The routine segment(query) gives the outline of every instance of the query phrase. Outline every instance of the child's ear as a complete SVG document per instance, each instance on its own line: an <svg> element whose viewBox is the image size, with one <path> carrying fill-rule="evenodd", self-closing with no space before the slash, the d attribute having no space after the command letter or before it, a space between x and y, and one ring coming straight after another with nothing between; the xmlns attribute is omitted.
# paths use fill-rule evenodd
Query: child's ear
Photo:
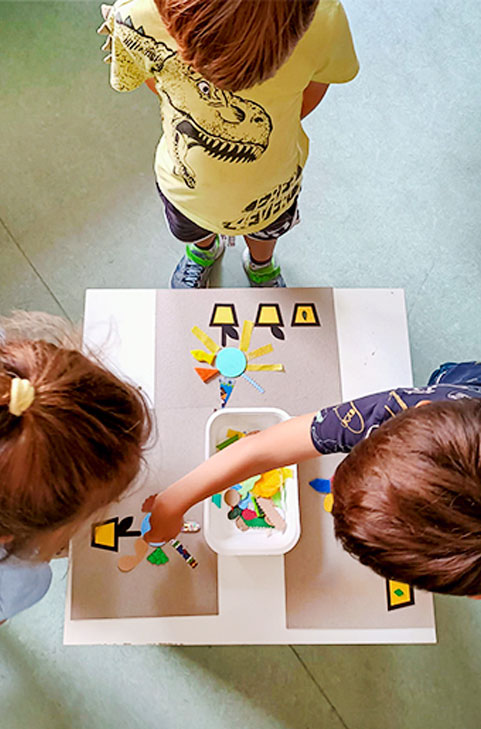
<svg viewBox="0 0 481 729"><path fill-rule="evenodd" d="M10 542L14 539L13 535L3 535L5 536L0 536L0 544L6 544Z"/></svg>

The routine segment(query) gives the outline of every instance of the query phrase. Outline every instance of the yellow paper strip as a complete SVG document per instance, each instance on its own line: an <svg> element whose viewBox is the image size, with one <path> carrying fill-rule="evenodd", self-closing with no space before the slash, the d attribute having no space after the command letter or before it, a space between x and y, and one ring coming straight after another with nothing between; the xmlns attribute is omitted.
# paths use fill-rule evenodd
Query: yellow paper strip
<svg viewBox="0 0 481 729"><path fill-rule="evenodd" d="M247 359L250 360L270 353L273 351L273 347L271 343L261 347L249 353L248 352Z"/></svg>
<svg viewBox="0 0 481 729"><path fill-rule="evenodd" d="M254 325L254 321L245 320L243 324L242 332L239 347L241 351L245 352L248 350Z"/></svg>
<svg viewBox="0 0 481 729"><path fill-rule="evenodd" d="M220 349L220 347L204 332L198 327L194 326L191 331L212 353L216 354Z"/></svg>
<svg viewBox="0 0 481 729"><path fill-rule="evenodd" d="M243 432L231 429L228 429L227 432L227 438L230 438L237 435L240 439L241 438L245 437L245 433L243 433Z"/></svg>
<svg viewBox="0 0 481 729"><path fill-rule="evenodd" d="M203 362L207 363L211 365L215 362L215 354L211 353L207 353L202 350L191 350L192 356L199 362Z"/></svg>
<svg viewBox="0 0 481 729"><path fill-rule="evenodd" d="M270 364L252 365L248 364L246 369L250 371L284 371L284 365L280 364Z"/></svg>

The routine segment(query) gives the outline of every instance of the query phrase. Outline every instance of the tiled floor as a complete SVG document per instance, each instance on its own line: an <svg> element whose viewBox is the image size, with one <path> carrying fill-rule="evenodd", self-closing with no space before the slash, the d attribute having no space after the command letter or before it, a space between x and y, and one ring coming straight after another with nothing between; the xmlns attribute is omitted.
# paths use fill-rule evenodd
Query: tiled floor
<svg viewBox="0 0 481 729"><path fill-rule="evenodd" d="M302 198L303 223L279 245L286 280L292 285L332 285L340 287L400 286L406 288L415 378L420 385L439 361L481 356L481 251L479 243L481 224L481 77L478 70L481 41L481 5L478 0L405 0L401 3L345 0L362 66L358 80L344 87L331 89L318 111L305 123L313 143ZM44 601L0 630L0 708L2 729L242 728L333 729L476 729L480 726L481 604L464 599L437 599L439 646L426 647L62 648L61 639L65 563L59 561L53 588ZM85 287L163 287L181 251L166 230L151 176L152 152L159 131L155 99L145 88L127 96L110 92L96 34L97 4L86 2L0 2L0 160L2 175L0 202L0 312L32 307L80 318ZM244 285L239 244L226 257L214 283L225 286Z"/></svg>

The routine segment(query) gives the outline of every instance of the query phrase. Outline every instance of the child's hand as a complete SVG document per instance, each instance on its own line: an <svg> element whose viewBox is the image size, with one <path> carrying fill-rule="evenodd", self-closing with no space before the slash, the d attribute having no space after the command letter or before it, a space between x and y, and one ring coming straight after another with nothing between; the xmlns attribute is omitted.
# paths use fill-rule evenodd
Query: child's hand
<svg viewBox="0 0 481 729"><path fill-rule="evenodd" d="M148 542L161 542L168 541L176 536L182 529L184 522L183 513L170 501L168 493L162 493L152 496L145 500L142 507L143 511L151 512L150 523L152 529L143 536L144 540Z"/></svg>

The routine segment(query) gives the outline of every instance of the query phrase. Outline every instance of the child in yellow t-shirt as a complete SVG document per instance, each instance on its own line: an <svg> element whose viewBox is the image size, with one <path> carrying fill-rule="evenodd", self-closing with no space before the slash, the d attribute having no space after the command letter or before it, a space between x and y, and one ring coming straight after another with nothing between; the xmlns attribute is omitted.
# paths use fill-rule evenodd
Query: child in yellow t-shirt
<svg viewBox="0 0 481 729"><path fill-rule="evenodd" d="M298 222L297 201L308 151L308 140L300 120L317 106L330 84L347 82L357 74L358 64L343 6L334 0L157 0L119 0L112 6L101 6L105 22L98 31L109 36L103 49L109 50L110 82L117 91L132 91L144 82L159 95L163 132L155 157L155 178L172 234L186 244L186 251L171 277L172 288L205 288L213 264L223 253L225 236L244 235L247 245L243 264L251 286L286 286L273 252L277 239Z"/></svg>

